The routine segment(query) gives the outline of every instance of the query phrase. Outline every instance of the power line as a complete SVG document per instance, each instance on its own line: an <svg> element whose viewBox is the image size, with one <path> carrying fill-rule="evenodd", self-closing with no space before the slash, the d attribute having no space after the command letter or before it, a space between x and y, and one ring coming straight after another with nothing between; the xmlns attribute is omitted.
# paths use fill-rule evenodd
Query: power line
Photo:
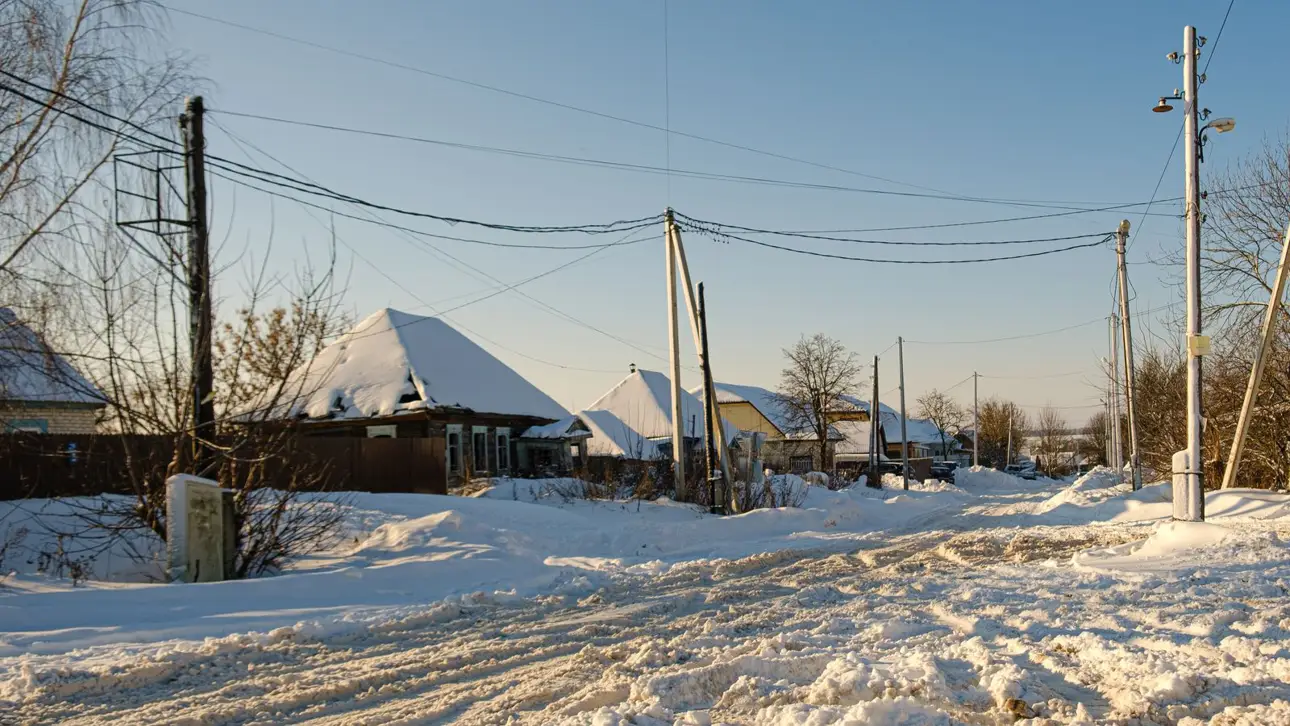
<svg viewBox="0 0 1290 726"><path fill-rule="evenodd" d="M167 145L168 148L178 151L181 147L176 140L157 133L133 121L116 115L59 91L22 77L0 68L0 74L6 77L56 97L60 98L122 124L154 138ZM32 98L6 87L5 89L23 96L29 100L40 104L56 111L60 111L51 102ZM132 137L126 137L139 143L149 144ZM72 117L85 123L91 123L77 117Z"/></svg>
<svg viewBox="0 0 1290 726"><path fill-rule="evenodd" d="M860 257L793 248L721 232L716 232L689 225L682 225L692 231L709 237L719 242L733 240L777 250L802 255L839 260L880 264L904 264L919 265L942 264L965 264L995 262L1031 258L1055 254L1102 245L1114 235L1103 233L1076 236L1069 239L1083 239L1098 237L1095 241L1055 249L1014 255L985 258L918 260L896 260Z"/></svg>
<svg viewBox="0 0 1290 726"><path fill-rule="evenodd" d="M211 170L212 175L241 186L272 196L333 214L340 217L424 237L493 247L515 249L556 250L600 250L609 247L640 242L649 238L641 238L622 242L579 245L541 245L508 243L438 234L388 222L335 210L329 207L256 185L241 179ZM639 227L628 231L638 231L646 227Z"/></svg>
<svg viewBox="0 0 1290 726"><path fill-rule="evenodd" d="M848 242L858 244L927 247L948 246L980 246L1003 245L1032 244L1081 239L1104 235L1106 233L1027 239L975 241L955 241L945 242L862 239L821 235L797 232L769 230L717 222L701 220L678 212L674 215L695 230L724 235L723 229L732 229L754 234L775 235L826 241Z"/></svg>
<svg viewBox="0 0 1290 726"><path fill-rule="evenodd" d="M211 165L224 171L296 191L382 211L413 217L431 219L454 225L461 224L502 231L544 234L575 232L589 234L610 234L629 231L661 222L663 218L662 213L647 217L602 223L554 226L527 226L486 222L406 209L378 203L338 192L320 184L293 178L267 171L212 155L208 155L208 159L214 161Z"/></svg>
<svg viewBox="0 0 1290 726"><path fill-rule="evenodd" d="M908 344L933 345L963 345L1005 342L1045 336L1072 330L1107 321L1105 315L1100 317L1060 328L1032 333L989 339L937 341L923 341L906 339L904 342ZM1178 301L1141 312L1138 315L1145 315L1182 305L1184 301Z"/></svg>
<svg viewBox="0 0 1290 726"><path fill-rule="evenodd" d="M747 146L623 117L461 78L304 39L188 10L162 5L172 12L292 43L459 84L570 111L581 113L604 119L678 136L760 155L902 186L945 194L950 194L943 190L906 182Z"/></svg>
<svg viewBox="0 0 1290 726"><path fill-rule="evenodd" d="M663 360L663 356L630 341L612 334L577 318L553 306L518 289L513 284L509 289L519 295L537 304L561 318L605 336L644 354ZM305 176L297 170L251 142L241 138L216 122L214 123L237 144L244 143L261 154L294 174ZM506 285L501 280L465 262L428 242L421 242L425 247L496 282ZM578 369L537 359L493 341L465 327L479 338L522 356L545 364L574 370ZM607 246L633 243L629 236ZM434 306L413 295L420 302L434 311ZM415 239L409 236L405 238L416 247L420 246ZM384 223L377 215L372 215ZM589 371L593 372L609 372L607 371Z"/></svg>
<svg viewBox="0 0 1290 726"><path fill-rule="evenodd" d="M1015 376L1005 376L980 374L981 378L996 380L1036 380L1066 377L1085 374L1085 371L1072 371L1070 372L1040 375Z"/></svg>
<svg viewBox="0 0 1290 726"><path fill-rule="evenodd" d="M825 191L896 196L1041 208L1053 208L1066 210L1058 214L1013 218L1006 221L1109 211L1142 205L1146 203L1118 204L1087 209L1076 205L1090 203L1041 200L1027 200L972 197L949 194L919 194L878 189L815 183L758 176L735 175L672 167L669 160L664 167L597 158L568 156L503 147L457 142L410 135L222 109L212 109L211 113L295 126L388 139L399 140L442 147L560 163L713 181ZM943 226L961 226L992 223L992 221L948 224ZM1156 213L1160 216L1177 216L1172 215ZM943 225L926 225L931 228Z"/></svg>
<svg viewBox="0 0 1290 726"><path fill-rule="evenodd" d="M1146 205L1150 202L1136 202L1093 208L1042 214L993 219L956 222L882 227L834 229L813 229L787 230L783 232L797 234L836 234L899 231L934 229L996 224L1043 219L1090 213L1111 212ZM1179 215L1163 213L1151 213L1151 216L1159 216L1178 217ZM1182 200L1181 196L1171 199L1157 201L1160 203Z"/></svg>

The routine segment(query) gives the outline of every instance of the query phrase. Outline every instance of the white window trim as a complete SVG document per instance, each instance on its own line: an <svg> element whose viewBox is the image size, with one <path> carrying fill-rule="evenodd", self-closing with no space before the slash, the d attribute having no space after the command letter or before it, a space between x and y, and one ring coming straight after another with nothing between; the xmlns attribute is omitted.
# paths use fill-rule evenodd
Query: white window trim
<svg viewBox="0 0 1290 726"><path fill-rule="evenodd" d="M506 427L497 427L495 430L495 442L497 453L495 453L495 459L498 470L496 473L503 475L509 474L511 468L510 433L510 428ZM502 459L500 453L505 446L505 467L502 466Z"/></svg>
<svg viewBox="0 0 1290 726"><path fill-rule="evenodd" d="M489 467L489 446L487 440L488 426L472 426L471 430L472 436L471 442L472 452L472 474L476 475L486 473L491 473ZM479 461L475 460L474 436L481 433L484 435L485 439L483 448L484 460L481 467Z"/></svg>
<svg viewBox="0 0 1290 726"><path fill-rule="evenodd" d="M445 468L447 476L460 475L464 470L462 466L464 453L462 439L462 425L458 424L447 424L445 430ZM450 451L451 443L449 438L454 432L458 437L458 455L457 457L458 467L457 471L453 472Z"/></svg>

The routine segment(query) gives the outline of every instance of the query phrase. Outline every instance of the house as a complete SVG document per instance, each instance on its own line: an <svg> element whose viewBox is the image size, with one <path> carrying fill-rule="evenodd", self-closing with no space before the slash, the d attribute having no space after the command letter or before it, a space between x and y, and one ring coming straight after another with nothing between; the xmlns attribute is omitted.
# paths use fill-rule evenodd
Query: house
<svg viewBox="0 0 1290 726"><path fill-rule="evenodd" d="M834 445L843 437L835 430L831 429L826 446L825 460L821 460L818 434L812 430L802 430L785 411L778 394L758 386L724 383L714 384L719 409L723 418L729 421L742 432L766 434L766 440L762 450L762 459L765 466L776 471L789 471L798 474L831 468ZM702 386L691 391L695 396L702 395Z"/></svg>
<svg viewBox="0 0 1290 726"><path fill-rule="evenodd" d="M522 445L518 461L521 469L541 471L547 469L571 470L575 464L584 464L597 459L609 459L617 461L653 461L663 458L659 450L650 439L626 424L611 412L602 410L584 410L573 415L549 424L531 427L518 435L517 439Z"/></svg>
<svg viewBox="0 0 1290 726"><path fill-rule="evenodd" d="M604 411L610 413L622 424L651 442L663 457L671 457L672 417L670 379L661 373L636 368L587 409L593 411ZM703 409L700 399L685 390L681 394L684 438L690 455L698 455L705 439ZM739 429L723 417L721 421L726 446L734 444L739 440Z"/></svg>
<svg viewBox="0 0 1290 726"><path fill-rule="evenodd" d="M424 438L436 442L432 448L442 462L437 471L420 472L433 484L459 485L473 476L505 474L517 471L519 461L529 464L548 446L538 446L534 457L517 440L520 433L568 418L570 413L524 378L439 318L421 316L387 308L373 313L307 363L290 373L283 400L261 402L240 416L268 421L295 420L306 435L381 438Z"/></svg>
<svg viewBox="0 0 1290 726"><path fill-rule="evenodd" d="M52 434L89 434L95 432L97 417L106 404L106 397L60 354L54 352L41 336L19 320L12 310L0 307L0 424L6 433L25 432Z"/></svg>
<svg viewBox="0 0 1290 726"><path fill-rule="evenodd" d="M888 413L884 409L881 413L883 429L887 442L887 456L898 460L902 455L902 448L910 459L933 458L945 459L958 449L956 438L946 432L943 437L940 429L929 420L910 418L906 421L905 430L909 439L902 447L900 417L898 413Z"/></svg>
<svg viewBox="0 0 1290 726"><path fill-rule="evenodd" d="M860 471L867 468L873 441L874 431L872 421L849 418L834 422L832 426L838 431L842 439L835 445L834 468L838 470L847 470ZM877 459L879 463L889 463L890 459L885 455L886 441L881 425L877 430Z"/></svg>

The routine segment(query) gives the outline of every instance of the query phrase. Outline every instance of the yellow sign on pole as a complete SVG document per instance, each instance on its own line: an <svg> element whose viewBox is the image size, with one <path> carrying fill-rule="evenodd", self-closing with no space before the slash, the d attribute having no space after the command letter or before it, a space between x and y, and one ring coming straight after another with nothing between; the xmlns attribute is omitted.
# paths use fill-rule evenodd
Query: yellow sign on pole
<svg viewBox="0 0 1290 726"><path fill-rule="evenodd" d="M1211 337L1203 335L1192 335L1188 337L1188 351L1191 356L1198 357L1209 355L1211 351Z"/></svg>

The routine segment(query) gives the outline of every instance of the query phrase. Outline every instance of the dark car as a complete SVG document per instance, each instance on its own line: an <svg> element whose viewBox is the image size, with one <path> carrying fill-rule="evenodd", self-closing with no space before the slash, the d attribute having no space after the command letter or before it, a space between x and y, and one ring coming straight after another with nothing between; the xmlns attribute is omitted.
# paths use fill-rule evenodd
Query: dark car
<svg viewBox="0 0 1290 726"><path fill-rule="evenodd" d="M959 465L954 462L936 462L931 465L930 473L932 477L941 480L952 480Z"/></svg>

